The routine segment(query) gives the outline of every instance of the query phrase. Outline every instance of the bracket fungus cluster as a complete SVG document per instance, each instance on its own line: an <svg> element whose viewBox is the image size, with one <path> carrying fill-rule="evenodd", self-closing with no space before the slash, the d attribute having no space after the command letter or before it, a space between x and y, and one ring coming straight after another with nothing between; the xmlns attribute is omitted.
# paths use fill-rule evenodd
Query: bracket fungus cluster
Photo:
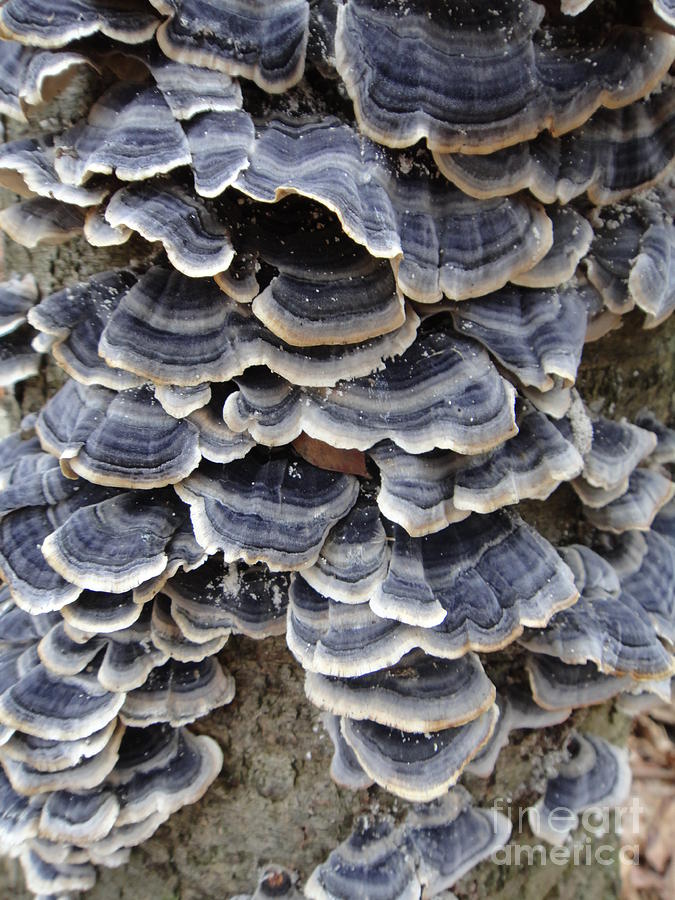
<svg viewBox="0 0 675 900"><path fill-rule="evenodd" d="M565 747L565 757L556 775L548 780L545 793L536 804L529 809L529 821L535 835L557 845L563 844L570 831L575 827L578 813L595 808L600 809L619 805L627 799L631 781L631 775L627 749L616 747L607 741L594 735L579 733L571 736ZM570 816L566 822L560 820L565 816Z"/></svg>
<svg viewBox="0 0 675 900"><path fill-rule="evenodd" d="M0 214L0 228L25 247L66 242L77 233L96 247L134 246L127 263L43 294L30 274L0 284L0 386L34 375L47 352L65 375L62 388L0 446L0 851L20 859L30 891L60 897L93 887L97 866L118 866L178 808L199 799L218 775L223 751L187 726L235 697L225 646L231 633L257 640L284 634L335 748L330 775L345 788L379 787L412 804L401 821L369 815L308 877L304 895L315 898L418 898L439 895L510 838L507 818L476 806L460 781L465 773L488 778L513 729L548 729L581 708L621 695L669 697L675 639L674 433L645 411L636 424L604 418L587 407L574 385L585 345L625 322L653 329L675 309L675 235L666 185L672 170L675 118L671 4L653 0L655 16L620 3L538 3L531 0L207 0L61 0L5 0L0 5L0 112L24 124L23 134L0 147L0 184L21 197ZM628 779L621 751L579 732L533 813L533 830L549 839L544 812L562 804L575 811L620 800ZM546 500L563 482L571 482L583 512L588 541L556 548L516 508L522 500ZM33 114L84 66L99 87L86 115L59 128ZM282 869L266 871L254 896L299 896L296 880ZM513 652L530 683L491 663Z"/></svg>

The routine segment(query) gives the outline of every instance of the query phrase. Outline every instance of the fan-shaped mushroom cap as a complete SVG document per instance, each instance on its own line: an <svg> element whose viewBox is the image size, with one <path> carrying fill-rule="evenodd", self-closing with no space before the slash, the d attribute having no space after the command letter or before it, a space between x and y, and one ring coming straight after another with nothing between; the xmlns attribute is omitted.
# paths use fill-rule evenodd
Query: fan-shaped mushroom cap
<svg viewBox="0 0 675 900"><path fill-rule="evenodd" d="M618 710L631 718L644 713L650 714L654 711L658 716L668 704L668 701L662 697L656 695L650 691L645 691L638 693L624 693L617 698L616 705Z"/></svg>
<svg viewBox="0 0 675 900"><path fill-rule="evenodd" d="M457 660L438 660L428 656L422 651L416 651L404 657L396 666L354 679L330 678L308 671L305 682L305 690L309 699L316 705L334 714L357 719L367 719L408 732L437 731L448 727L461 725L476 718L493 705L496 690L487 677L477 656L469 654Z"/></svg>
<svg viewBox="0 0 675 900"><path fill-rule="evenodd" d="M14 731L12 728L5 726L0 726L0 746L4 745L14 733Z"/></svg>
<svg viewBox="0 0 675 900"><path fill-rule="evenodd" d="M86 187L64 185L60 181L55 168L55 153L52 136L37 138L24 138L4 144L0 149L0 185L24 197L32 197L36 195L61 201L78 206L86 207L99 204L103 201L109 192L109 188L105 185Z"/></svg>
<svg viewBox="0 0 675 900"><path fill-rule="evenodd" d="M104 690L93 674L81 674L65 677L52 675L42 664L32 669L0 697L0 722L26 733L52 740L58 739L71 741L86 737L103 728L116 716L125 700L124 694L114 694Z"/></svg>
<svg viewBox="0 0 675 900"><path fill-rule="evenodd" d="M663 507L655 519L652 525L652 530L656 531L672 544L675 545L675 498Z"/></svg>
<svg viewBox="0 0 675 900"><path fill-rule="evenodd" d="M445 295L455 300L478 296L501 287L513 276L532 268L552 247L552 225L541 206L520 198L477 201L461 193L439 176L431 178L428 168L412 164L400 169L400 163L335 118L299 124L277 121L270 122L257 139L249 168L238 177L235 187L254 199L270 203L292 193L308 196L337 214L347 235L377 257L393 258L398 287L409 297L422 302L435 302Z"/></svg>
<svg viewBox="0 0 675 900"><path fill-rule="evenodd" d="M42 545L42 552L49 565L65 578L83 590L125 592L162 573L166 569L169 558L167 551L169 543L183 521L184 513L180 504L170 492L128 491L74 511L55 531L46 537Z"/></svg>
<svg viewBox="0 0 675 900"><path fill-rule="evenodd" d="M222 291L239 302L248 303L258 294L260 289L256 275L258 264L257 254L251 251L241 251L234 258L229 268L223 272L217 274L214 279Z"/></svg>
<svg viewBox="0 0 675 900"><path fill-rule="evenodd" d="M88 851L82 848L71 845L61 845L40 837L31 842L30 847L43 861L59 865L63 863L75 865L78 865L90 862ZM128 860L128 855L125 859L119 857L115 864L120 865L125 864Z"/></svg>
<svg viewBox="0 0 675 900"><path fill-rule="evenodd" d="M108 321L120 295L126 292L136 282L136 276L125 270L97 274L87 281L78 283L48 296L30 311L28 316L30 324L40 332L53 338L50 348L58 364L70 375L83 384L101 384L112 389L120 390L139 386L143 381L136 376L110 367L98 356L98 342L102 331Z"/></svg>
<svg viewBox="0 0 675 900"><path fill-rule="evenodd" d="M620 676L628 673L637 678L661 679L675 673L675 662L658 639L653 626L645 617L643 608L628 594L622 594L616 574L608 563L587 547L574 545L559 552L572 566L584 569L576 583L582 595L574 606L555 614L544 630L526 633L520 642L534 652L552 655L573 666L593 661L601 672Z"/></svg>
<svg viewBox="0 0 675 900"><path fill-rule="evenodd" d="M566 748L570 758L560 764L558 775L548 781L545 795L528 811L528 821L535 835L557 845L563 844L568 834L576 826L569 820L577 818L576 813L599 806L605 808L618 805L624 801L630 789L631 775L627 750L613 745L602 738L589 734L578 733L570 737ZM564 811L561 818L560 809Z"/></svg>
<svg viewBox="0 0 675 900"><path fill-rule="evenodd" d="M220 196L226 188L232 185L242 170L248 167L255 137L255 128L250 115L242 110L234 109L226 112L205 112L184 125L184 130L191 157L191 166L194 177L195 190L201 197L212 198Z"/></svg>
<svg viewBox="0 0 675 900"><path fill-rule="evenodd" d="M77 53L66 52L58 53L46 52L23 46L18 42L2 39L0 43L0 113L22 122L26 122L25 107L37 106L57 95L66 85L78 67L91 64L86 58Z"/></svg>
<svg viewBox="0 0 675 900"><path fill-rule="evenodd" d="M42 471L48 467L43 461L45 457L37 438L32 432L32 428L27 431L17 431L0 440L0 490L4 491L8 485L23 479L26 475L31 478L36 471Z"/></svg>
<svg viewBox="0 0 675 900"><path fill-rule="evenodd" d="M602 298L598 291L585 280L581 273L578 269L575 278L580 290L581 295L587 311L587 328L585 342L589 343L594 342L622 326L622 318L620 314L613 312L606 307Z"/></svg>
<svg viewBox="0 0 675 900"><path fill-rule="evenodd" d="M20 278L16 276L8 281L0 283L0 338L12 332L25 322L28 311L33 307L38 298L38 290L35 278L31 273Z"/></svg>
<svg viewBox="0 0 675 900"><path fill-rule="evenodd" d="M105 221L114 228L123 226L137 232L148 241L162 243L173 266L181 272L191 277L212 276L228 268L234 255L228 231L212 214L201 200L194 196L186 189L170 182L156 180L133 184L118 191L111 197L105 212Z"/></svg>
<svg viewBox="0 0 675 900"><path fill-rule="evenodd" d="M652 413L648 409L643 409L638 414L635 420L635 425L652 432L657 436L657 446L649 456L651 462L664 465L675 463L675 430L666 426Z"/></svg>
<svg viewBox="0 0 675 900"><path fill-rule="evenodd" d="M6 692L34 668L39 664L39 658L34 644L15 647L4 647L0 656L0 693ZM12 736L14 729L10 726L3 726L2 740L4 745Z"/></svg>
<svg viewBox="0 0 675 900"><path fill-rule="evenodd" d="M140 824L120 827L113 826L110 833L97 842L85 848L78 848L77 853L93 864L111 868L127 865L130 858L130 848L150 838L164 820L159 813L155 813Z"/></svg>
<svg viewBox="0 0 675 900"><path fill-rule="evenodd" d="M105 727L82 739L68 741L47 739L16 731L2 749L2 757L31 765L34 769L44 772L55 772L73 768L83 761L99 755L113 739L118 743L115 733L119 727L117 719L113 718Z"/></svg>
<svg viewBox="0 0 675 900"><path fill-rule="evenodd" d="M200 644L228 636L232 632L244 634L255 639L284 633L286 625L286 612L288 604L288 575L283 572L271 572L263 563L250 566L239 563L225 565L220 557L211 557L204 565L186 575L179 573L165 585L164 592L171 600L171 614L186 638Z"/></svg>
<svg viewBox="0 0 675 900"><path fill-rule="evenodd" d="M87 863L74 864L65 862L59 863L51 863L44 860L32 849L26 849L21 853L20 861L27 888L35 894L52 897L73 891L77 892L89 890L94 887L96 879L96 870L91 864Z"/></svg>
<svg viewBox="0 0 675 900"><path fill-rule="evenodd" d="M341 719L342 734L351 747L364 771L379 785L404 799L417 802L426 802L442 795L455 784L465 766L488 740L496 724L498 709L493 705L489 710L465 725L424 734L403 732L368 720Z"/></svg>
<svg viewBox="0 0 675 900"><path fill-rule="evenodd" d="M395 619L412 625L441 626L448 640L453 637L457 656L471 649L487 651L500 649L520 634L524 625L545 625L553 613L574 603L578 595L570 572L545 540L515 515L498 512L485 517L474 515L435 534L420 538L410 538L399 526L395 527L391 560L387 576L370 600L370 606L377 615Z"/></svg>
<svg viewBox="0 0 675 900"><path fill-rule="evenodd" d="M88 209L85 215L84 227L83 231L86 242L95 247L108 247L121 245L129 241L133 233L131 229L123 225L112 227L105 219L105 205Z"/></svg>
<svg viewBox="0 0 675 900"><path fill-rule="evenodd" d="M245 434L233 432L222 420L220 404L216 402L212 405L202 407L190 413L188 418L190 423L197 428L199 439L199 447L202 457L212 462L225 463L242 458L255 446L255 442Z"/></svg>
<svg viewBox="0 0 675 900"><path fill-rule="evenodd" d="M641 461L652 453L656 446L656 437L644 428L640 428L627 422L617 422L601 417L593 421L593 438L590 452L584 455L583 481L592 487L610 491L621 486L625 490L631 473ZM582 483L575 483L575 487L579 487L581 499L586 503L589 492Z"/></svg>
<svg viewBox="0 0 675 900"><path fill-rule="evenodd" d="M671 645L675 645L675 546L672 541L653 531L644 532L630 531L614 537L608 535L602 554L614 567L619 575L622 591L633 598L644 610L658 634L666 639Z"/></svg>
<svg viewBox="0 0 675 900"><path fill-rule="evenodd" d="M329 529L353 506L358 494L358 483L355 477L326 472L301 461L278 460L262 462L250 457L224 467L206 466L175 487L180 497L190 504L195 537L209 554L222 549L226 563L240 558L247 563L266 562L272 570L304 568L315 561Z"/></svg>
<svg viewBox="0 0 675 900"><path fill-rule="evenodd" d="M566 29L538 29L545 11L540 5L522 0L515 3L502 0L492 7L496 15L487 17L486 7L472 6L468 0L454 4L452 18L444 8L429 10L421 0L402 6L387 0L375 4L365 0L349 0L338 12L336 40L336 66L353 101L360 129L378 142L395 147L411 146L424 137L430 149L442 152L487 153L533 137L548 126L553 134L561 134L581 125L600 105L619 107L635 101L656 86L672 62L674 46L668 35L617 26L599 41L596 29L577 34L573 52ZM475 86L469 94L463 88L468 82ZM486 59L491 63L486 78ZM495 47L504 48L497 57Z"/></svg>
<svg viewBox="0 0 675 900"><path fill-rule="evenodd" d="M367 600L386 575L389 556L387 546L387 538L376 504L362 496L347 515L331 529L315 564L303 571L303 578L318 592L337 601L349 603L359 603Z"/></svg>
<svg viewBox="0 0 675 900"><path fill-rule="evenodd" d="M485 345L490 352L525 385L531 385L542 391L549 391L558 380L565 386L573 385L581 357L586 331L586 308L576 289L572 287L555 290L527 290L510 286L490 296L458 304L451 311L458 330Z"/></svg>
<svg viewBox="0 0 675 900"><path fill-rule="evenodd" d="M356 896L362 885L368 885L369 896L400 898L416 900L420 897L435 896L442 890L444 897L455 898L446 889L480 861L508 840L511 828L508 819L495 810L472 809L470 795L462 788L456 788L442 798L427 804L417 804L409 811L402 825L395 829L388 818L359 818L350 837L331 853L327 861L315 869L305 889L306 896L326 900Z"/></svg>
<svg viewBox="0 0 675 900"><path fill-rule="evenodd" d="M599 595L610 594L617 596L621 590L619 577L614 567L605 559L588 547L574 544L559 548L560 553L568 566L572 570L577 588L586 599L592 599Z"/></svg>
<svg viewBox="0 0 675 900"><path fill-rule="evenodd" d="M637 257L640 239L647 227L642 216L642 207L623 205L596 211L594 227L595 237L584 265L590 282L600 293L607 307L618 314L622 314L632 309L635 305L628 288L632 261Z"/></svg>
<svg viewBox="0 0 675 900"><path fill-rule="evenodd" d="M349 347L318 346L305 349L288 346L267 330L253 315L250 309L225 296L212 279L196 281L165 267L152 267L122 299L101 336L98 349L110 366L122 368L156 383L194 386L206 381L226 381L250 367L263 365L301 385L333 385L341 378L364 375L383 365L383 357L403 352L413 343L419 319L410 308L402 326L392 333Z"/></svg>
<svg viewBox="0 0 675 900"><path fill-rule="evenodd" d="M468 765L466 769L467 773L482 778L488 778L492 774L500 752L508 744L510 731L521 729L537 729L549 727L565 721L573 710L569 708L547 710L540 708L526 693L509 687L508 693L497 695L497 702L500 712L496 727L487 743Z"/></svg>
<svg viewBox="0 0 675 900"><path fill-rule="evenodd" d="M110 496L110 489L86 485L77 486L71 481L72 487L77 488L72 495L53 506L39 506L16 509L4 516L0 522L0 571L9 585L14 601L24 609L32 613L39 613L57 609L75 599L80 592L80 588L68 582L48 565L41 551L41 545L45 538L82 506L94 504Z"/></svg>
<svg viewBox="0 0 675 900"><path fill-rule="evenodd" d="M58 844L42 838L38 837L30 841L26 849L29 849L45 862L57 866L64 864L75 865L82 865L90 862L87 851L75 846ZM49 894L50 900L56 895ZM65 895L58 894L59 900ZM37 896L44 898L44 894Z"/></svg>
<svg viewBox="0 0 675 900"><path fill-rule="evenodd" d="M0 591L0 648L2 652L3 664L7 662L5 650L22 652L27 647L31 647L45 635L59 620L58 614L50 613L38 615L32 615L15 605L7 585L3 585ZM37 660L33 664L37 664Z"/></svg>
<svg viewBox="0 0 675 900"><path fill-rule="evenodd" d="M92 636L83 640L76 640L64 629L64 623L60 622L54 626L40 642L37 649L41 661L51 673L68 675L80 673L91 663L101 649L105 647L107 643L106 639Z"/></svg>
<svg viewBox="0 0 675 900"><path fill-rule="evenodd" d="M630 675L620 677L601 673L593 662L580 665L569 665L552 656L531 654L527 660L527 670L533 696L537 704L547 710L558 710L588 706L602 703L618 694L635 686L635 682ZM645 685L657 683L640 682L640 690L647 689Z"/></svg>
<svg viewBox="0 0 675 900"><path fill-rule="evenodd" d="M656 13L672 28L675 28L675 5L673 4L673 0L652 0L652 4Z"/></svg>
<svg viewBox="0 0 675 900"><path fill-rule="evenodd" d="M560 0L560 7L562 12L568 15L575 16L587 8L594 0Z"/></svg>
<svg viewBox="0 0 675 900"><path fill-rule="evenodd" d="M82 233L84 222L84 214L82 209L61 201L42 197L36 197L7 207L0 212L0 228L13 240L21 245L32 249L42 244L57 245L68 241Z"/></svg>
<svg viewBox="0 0 675 900"><path fill-rule="evenodd" d="M418 877L424 889L424 897L434 896L451 886L476 865L506 843L511 833L511 824L507 817L495 809L476 809L471 804L471 797L462 787L456 787L446 795L428 804L417 804L408 812L402 831L406 846L412 851L417 860L416 869Z"/></svg>
<svg viewBox="0 0 675 900"><path fill-rule="evenodd" d="M96 842L106 836L114 825L120 810L119 802L109 787L104 787L85 793L76 793L64 791L55 792L48 797L40 815L40 836L58 843L75 843L79 846L87 846Z"/></svg>
<svg viewBox="0 0 675 900"><path fill-rule="evenodd" d="M586 255L593 239L593 230L588 220L570 208L555 206L547 210L553 225L553 243L547 254L532 268L518 275L512 276L512 283L531 288L541 288L554 287L567 281L574 275L580 260Z"/></svg>
<svg viewBox="0 0 675 900"><path fill-rule="evenodd" d="M655 224L650 226L641 237L637 257L633 263L628 282L629 292L640 309L646 313L645 328L655 328L669 317L675 308L675 226L670 222L665 224Z"/></svg>
<svg viewBox="0 0 675 900"><path fill-rule="evenodd" d="M73 41L98 33L123 43L135 44L150 40L159 24L153 11L139 10L137 2L133 0L64 0L59 8L59 15L55 17L53 7L45 0L8 0L0 12L0 29L4 34L29 45L50 48L61 47Z"/></svg>
<svg viewBox="0 0 675 900"><path fill-rule="evenodd" d="M198 800L215 777L222 763L222 755L216 744L208 737L195 737L186 732L163 726L152 726L146 729L128 729L123 742L119 761L103 786L83 794L74 795L63 792L51 796L43 811L42 824L67 840L69 834L78 841L78 852L67 857L89 859L95 864L120 865L126 861L128 853L124 848L132 847L150 837L163 821L183 805ZM44 841L39 851L49 850L48 857L57 857ZM97 832L87 830L87 820Z"/></svg>
<svg viewBox="0 0 675 900"><path fill-rule="evenodd" d="M211 401L212 393L210 384L206 383L190 387L170 385L154 385L155 396L167 413L175 418L185 418L206 406Z"/></svg>
<svg viewBox="0 0 675 900"><path fill-rule="evenodd" d="M574 480L573 487L579 498L582 502L585 509L600 509L606 506L627 492L632 474L610 488L592 487L588 483L582 476Z"/></svg>
<svg viewBox="0 0 675 900"><path fill-rule="evenodd" d="M668 317L675 306L675 229L669 216L654 199L598 211L597 216L601 220L595 227L596 235L585 263L589 280L601 294L609 309L621 315L637 305L646 313L645 328L655 327Z"/></svg>
<svg viewBox="0 0 675 900"><path fill-rule="evenodd" d="M583 462L578 450L564 437L545 415L534 410L527 410L518 420L518 434L490 453L476 457L463 457L440 451L427 455L413 455L405 453L390 442L384 442L368 451L378 466L382 482L377 498L378 505L385 516L403 527L411 535L416 537L433 532L466 518L471 511L487 513L527 498L545 499L563 481L570 480L582 470Z"/></svg>
<svg viewBox="0 0 675 900"><path fill-rule="evenodd" d="M556 382L549 390L542 392L532 386L521 386L521 393L535 408L544 413L552 419L561 419L569 413L573 402L572 389Z"/></svg>
<svg viewBox="0 0 675 900"><path fill-rule="evenodd" d="M83 591L76 600L61 609L61 614L68 625L84 632L103 634L114 632L128 627L136 621L141 613L142 607L135 603L132 592L111 594Z"/></svg>
<svg viewBox="0 0 675 900"><path fill-rule="evenodd" d="M97 787L109 774L118 760L118 752L125 726L118 725L107 744L97 754L83 758L76 764L66 769L44 771L27 763L8 758L2 760L5 771L15 789L21 793L29 795L48 794L60 790L76 791L87 790Z"/></svg>
<svg viewBox="0 0 675 900"><path fill-rule="evenodd" d="M155 398L150 387L137 388L117 394L100 387L85 387L71 380L41 410L36 427L43 447L60 458L64 473L80 475L90 482L128 488L158 488L183 479L199 464L201 457L198 428L187 420L170 417Z"/></svg>
<svg viewBox="0 0 675 900"><path fill-rule="evenodd" d="M586 517L593 526L601 530L619 533L629 530L648 530L658 512L673 496L675 489L670 479L656 470L640 468L634 471L630 476L627 490L604 505L587 506L584 511ZM610 491L609 498L614 495Z"/></svg>
<svg viewBox="0 0 675 900"><path fill-rule="evenodd" d="M37 648L43 664L55 674L77 674L85 669L103 649L96 668L96 675L101 685L108 690L116 692L130 691L142 685L152 670L166 662L169 656L164 650L153 645L151 638L150 620L151 610L147 608L136 623L112 635L101 637L92 636L84 639L79 634L77 640L70 635L67 626L57 625L44 637Z"/></svg>
<svg viewBox="0 0 675 900"><path fill-rule="evenodd" d="M16 792L0 767L0 807L2 811L0 818L0 848L3 854L15 855L17 849L33 838L37 837L40 814L40 807L29 798L23 796Z"/></svg>
<svg viewBox="0 0 675 900"><path fill-rule="evenodd" d="M252 312L275 334L296 346L356 343L396 330L404 323L406 315L402 296L396 287L391 267L385 261L373 259L367 252L332 230L317 247L322 257L309 265L304 256L279 262L280 274L253 300Z"/></svg>
<svg viewBox="0 0 675 900"><path fill-rule="evenodd" d="M368 604L344 604L324 598L297 574L292 580L289 595L291 601L287 623L287 641L289 648L306 670L337 677L355 677L393 665L413 648L420 647L428 654L445 659L455 659L472 649L494 650L514 639L522 630L517 606L506 606L506 612L494 600L489 609L492 620L488 620L482 604L474 610L456 609L455 595L446 594L449 612L444 613L446 620L435 627L408 625L375 613ZM554 575L556 568L564 569L551 548L545 553L553 568L549 570L542 559L538 561L527 552L528 565L534 564L535 569L541 568L543 579L550 576L566 596L564 603L568 605L576 594L572 586L571 573ZM448 535L441 532L436 544L448 543ZM498 554L484 548L487 559ZM456 553L462 553L463 543L459 540ZM551 585L547 584L539 593L541 598ZM506 624L514 630L505 636ZM434 588L427 586L429 596L437 584L434 580ZM548 619L551 605L542 617ZM460 575L458 581L467 580ZM468 616L475 616L475 623Z"/></svg>
<svg viewBox="0 0 675 900"><path fill-rule="evenodd" d="M325 713L321 718L333 744L334 752L331 762L330 771L331 778L339 785L354 791L364 789L373 785L373 780L363 770L354 753L343 737L340 728L340 717Z"/></svg>
<svg viewBox="0 0 675 900"><path fill-rule="evenodd" d="M159 51L155 52L151 46L146 56L125 48L124 54L139 59L148 67L157 86L164 96L175 118L182 121L191 119L197 114L207 112L226 112L241 108L242 99L241 90L238 83L225 73L190 65L183 62L177 63L167 58Z"/></svg>
<svg viewBox="0 0 675 900"><path fill-rule="evenodd" d="M113 867L126 864L129 858L130 852L129 848L134 847L149 839L168 817L158 812L154 812L140 822L122 826L115 825L108 835L86 849L87 857L93 864Z"/></svg>
<svg viewBox="0 0 675 900"><path fill-rule="evenodd" d="M162 14L169 14L170 18L160 26L157 36L158 43L168 57L179 62L200 66L251 79L261 88L272 93L283 92L300 80L304 70L309 18L308 0L281 0L271 6L261 0L232 0L206 4L193 0L151 0L152 5Z"/></svg>
<svg viewBox="0 0 675 900"><path fill-rule="evenodd" d="M420 896L420 884L415 874L413 863L404 851L397 846L397 835L390 820L386 819L371 820L364 816L357 820L355 828L347 839L331 852L327 860L313 871L305 887L305 896L314 900L346 900L360 892L368 891L368 896L394 897L398 900L417 900Z"/></svg>
<svg viewBox="0 0 675 900"><path fill-rule="evenodd" d="M603 536L602 545L598 550L616 571L620 583L639 572L644 563L651 568L648 558L650 547L648 541L649 533L626 532L618 536ZM669 548L664 546L657 538L657 543L651 547L657 557L662 556L665 549L665 556L669 556ZM665 560L660 558L659 562L663 564Z"/></svg>
<svg viewBox="0 0 675 900"><path fill-rule="evenodd" d="M387 362L384 369L369 376L341 382L329 389L298 388L260 372L251 372L235 379L240 389L227 398L223 414L226 423L237 432L247 430L256 441L274 446L287 443L303 432L336 447L366 449L387 438L409 452L420 453L439 447L469 454L489 450L517 432L514 417L514 390L497 372L485 352L473 342L450 333L434 332L421 335L405 353Z"/></svg>
<svg viewBox="0 0 675 900"><path fill-rule="evenodd" d="M2 488L0 492L0 515L26 507L53 504L72 496L74 486L65 479L58 468L58 462L42 451L38 444L37 449L33 450L35 439L22 440L18 432L2 442L6 445L6 453L17 453L13 461L9 458L2 474ZM18 438L18 442L14 443L11 438Z"/></svg>
<svg viewBox="0 0 675 900"><path fill-rule="evenodd" d="M143 727L160 722L168 722L174 727L185 725L215 709L230 703L234 697L235 689L234 680L219 664L215 658L211 657L198 662L183 663L171 660L150 672L143 684L127 694L119 716L128 726Z"/></svg>
<svg viewBox="0 0 675 900"><path fill-rule="evenodd" d="M346 604L329 600L317 592L298 574L292 577L289 595L290 605L287 620L287 645L306 670L337 677L355 677L392 665L413 648L420 647L426 649L425 638L431 633L430 629L416 629L376 615L367 604Z"/></svg>
<svg viewBox="0 0 675 900"><path fill-rule="evenodd" d="M187 662L200 661L206 657L217 654L227 641L228 632L224 631L210 640L204 640L201 634L199 643L190 640L183 632L171 613L171 601L167 595L159 594L154 599L152 605L151 636L152 643L166 656L181 662Z"/></svg>
<svg viewBox="0 0 675 900"><path fill-rule="evenodd" d="M120 754L120 761L108 780L120 799L121 809L116 825L120 827L142 821L152 813L159 812L164 820L180 807L199 800L219 772L223 761L222 752L214 740L206 736L196 736L183 728L175 728L164 725L151 725L142 729L131 728L127 730Z"/></svg>
<svg viewBox="0 0 675 900"><path fill-rule="evenodd" d="M134 599L136 603L142 604L146 603L162 590L167 580L174 576L180 569L187 572L203 564L207 558L205 551L196 541L189 516L181 508L175 533L167 545L167 553L168 561L165 569L158 575L146 581L134 589Z"/></svg>
<svg viewBox="0 0 675 900"><path fill-rule="evenodd" d="M156 87L147 87L130 83L118 83L109 88L90 109L86 120L76 124L55 140L56 156L54 165L60 179L67 185L83 185L94 173L113 174L122 181L137 181L150 178L191 162L191 153L183 130L174 117L161 91Z"/></svg>
<svg viewBox="0 0 675 900"><path fill-rule="evenodd" d="M675 93L667 80L662 89L635 103L618 109L600 109L582 126L557 139L545 131L535 139L486 155L449 154L435 153L434 158L442 173L469 195L482 198L507 195L526 188L544 203L565 203L586 192L591 202L601 205L617 201L666 177L673 165L670 148L675 110Z"/></svg>

